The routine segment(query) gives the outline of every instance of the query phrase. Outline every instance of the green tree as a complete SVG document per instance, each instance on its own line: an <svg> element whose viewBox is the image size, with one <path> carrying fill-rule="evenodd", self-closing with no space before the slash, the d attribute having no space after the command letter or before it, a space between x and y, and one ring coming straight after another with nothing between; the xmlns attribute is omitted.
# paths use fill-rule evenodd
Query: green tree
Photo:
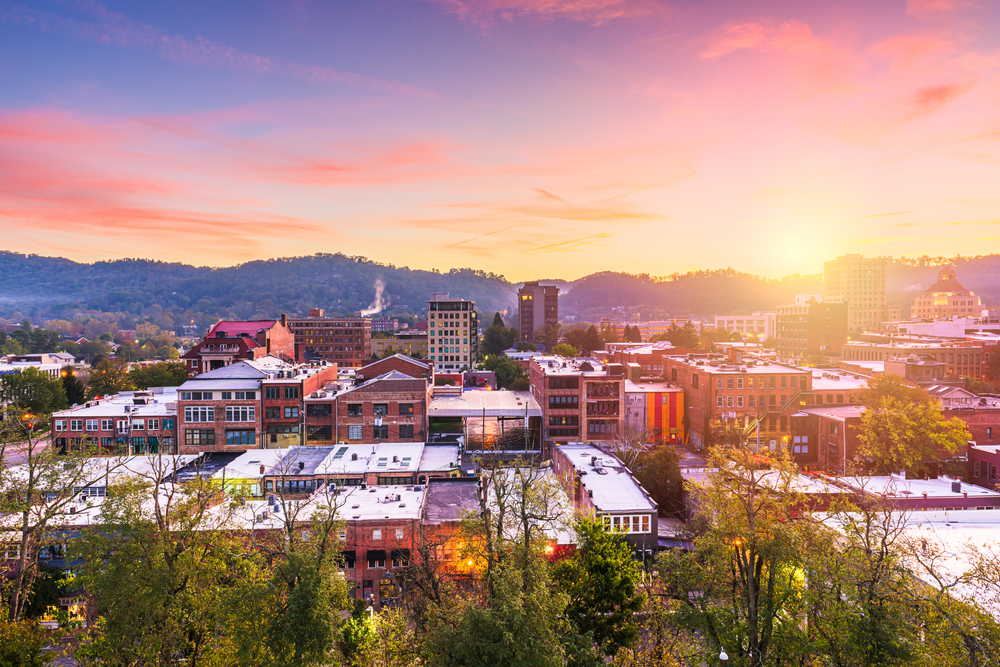
<svg viewBox="0 0 1000 667"><path fill-rule="evenodd" d="M803 584L800 574L799 548L811 526L810 522L790 520L798 502L793 486L796 471L786 452L755 454L748 442L750 430L733 428L726 438L730 446L710 450L709 463L714 471L705 484L695 486L699 504L692 552L662 552L656 561L660 576L681 603L676 612L677 623L690 631L700 633L711 648L703 660L714 660L723 647L737 665L799 664L806 656L805 639L801 623Z"/></svg>
<svg viewBox="0 0 1000 667"><path fill-rule="evenodd" d="M0 620L0 666L7 667L45 667L52 664L57 656L44 650L51 640L47 632L32 621L25 620L13 623Z"/></svg>
<svg viewBox="0 0 1000 667"><path fill-rule="evenodd" d="M67 365L62 368L61 374L63 387L68 405L77 405L82 404L85 400L85 386L76 375L75 370L73 366Z"/></svg>
<svg viewBox="0 0 1000 667"><path fill-rule="evenodd" d="M495 312L495 315L491 326L498 328L504 328L505 326L504 322L499 312Z"/></svg>
<svg viewBox="0 0 1000 667"><path fill-rule="evenodd" d="M509 389L514 382L518 380L526 377L525 372L517 362L503 355L496 355L487 357L484 365L484 369L494 372L499 388Z"/></svg>
<svg viewBox="0 0 1000 667"><path fill-rule="evenodd" d="M657 504L660 516L682 516L685 508L683 479L681 474L679 457L675 449L669 446L661 446L650 451L642 453L639 457L633 472L638 480Z"/></svg>
<svg viewBox="0 0 1000 667"><path fill-rule="evenodd" d="M533 343L521 341L516 344L516 352L534 352L538 351L537 346Z"/></svg>
<svg viewBox="0 0 1000 667"><path fill-rule="evenodd" d="M129 372L129 364L122 358L115 359L105 358L92 368L88 383L88 392L91 397L102 396L109 396L133 388Z"/></svg>
<svg viewBox="0 0 1000 667"><path fill-rule="evenodd" d="M962 449L971 437L964 423L959 418L945 419L939 405L921 389L907 386L898 375L884 374L871 379L856 395L865 406L858 432L859 447L858 460L863 468L884 473L905 471L918 475L928 471L928 464L948 458Z"/></svg>
<svg viewBox="0 0 1000 667"><path fill-rule="evenodd" d="M605 654L614 655L622 648L632 645L638 637L638 625L634 616L644 605L644 594L637 588L641 575L629 544L622 534L613 533L603 520L585 517L576 520L575 529L578 540L578 550L573 557L561 561L555 566L554 577L569 598L565 613L580 631L591 634L592 638Z"/></svg>
<svg viewBox="0 0 1000 667"><path fill-rule="evenodd" d="M568 344L564 343L555 346L552 351L553 354L564 357L575 357L579 356L579 351L574 347Z"/></svg>
<svg viewBox="0 0 1000 667"><path fill-rule="evenodd" d="M563 337L565 343L571 345L578 350L588 355L591 350L586 347L587 341L587 329L577 327L567 330Z"/></svg>
<svg viewBox="0 0 1000 667"><path fill-rule="evenodd" d="M54 412L67 407L66 391L60 378L55 378L33 367L26 367L20 372L0 376L0 406L5 406L8 412L29 413L44 418Z"/></svg>
<svg viewBox="0 0 1000 667"><path fill-rule="evenodd" d="M501 354L506 350L513 346L518 337L519 333L516 329L507 328L502 326L498 327L494 325L487 328L483 335L480 345L480 351L485 356Z"/></svg>
<svg viewBox="0 0 1000 667"><path fill-rule="evenodd" d="M128 371L128 382L137 389L146 389L150 387L167 387L178 386L187 380L187 366L182 362L162 362L143 367L137 366Z"/></svg>
<svg viewBox="0 0 1000 667"><path fill-rule="evenodd" d="M557 324L546 324L532 332L532 342L543 345L545 350L550 353L558 342L560 335L561 325Z"/></svg>
<svg viewBox="0 0 1000 667"><path fill-rule="evenodd" d="M590 325L585 333L585 337L581 345L576 345L581 352L586 355L591 353L596 350L602 350L604 342L601 334L594 325Z"/></svg>

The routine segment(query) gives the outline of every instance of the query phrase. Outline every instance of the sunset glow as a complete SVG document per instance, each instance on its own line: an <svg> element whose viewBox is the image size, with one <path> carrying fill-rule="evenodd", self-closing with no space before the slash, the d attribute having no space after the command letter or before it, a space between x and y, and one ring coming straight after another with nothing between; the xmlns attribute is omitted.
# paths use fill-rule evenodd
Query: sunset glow
<svg viewBox="0 0 1000 667"><path fill-rule="evenodd" d="M823 260L854 251L870 256L981 254L1000 251L1000 5L959 0L820 3L623 0L442 0L347 3L296 2L202 3L124 3L66 0L0 5L0 249L84 260L139 256L221 267L257 258L339 252L417 268L473 267L505 274L508 279L573 278L605 269L658 274L727 266L768 276L821 272Z"/></svg>

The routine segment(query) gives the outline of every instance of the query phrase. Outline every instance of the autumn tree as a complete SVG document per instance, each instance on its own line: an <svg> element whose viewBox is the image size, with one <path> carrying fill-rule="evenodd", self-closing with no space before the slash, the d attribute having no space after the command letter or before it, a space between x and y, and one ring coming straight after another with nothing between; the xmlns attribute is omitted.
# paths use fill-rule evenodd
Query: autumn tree
<svg viewBox="0 0 1000 667"><path fill-rule="evenodd" d="M911 474L923 474L935 463L949 458L961 450L971 437L964 423L959 418L945 419L938 403L921 389L906 385L900 376L892 374L883 374L870 379L855 396L865 406L858 432L859 446L858 459L863 468L885 474L904 470Z"/></svg>
<svg viewBox="0 0 1000 667"><path fill-rule="evenodd" d="M125 360L120 358L116 359L104 358L93 367L88 382L88 393L90 397L103 396L109 396L133 388L129 374L129 365Z"/></svg>

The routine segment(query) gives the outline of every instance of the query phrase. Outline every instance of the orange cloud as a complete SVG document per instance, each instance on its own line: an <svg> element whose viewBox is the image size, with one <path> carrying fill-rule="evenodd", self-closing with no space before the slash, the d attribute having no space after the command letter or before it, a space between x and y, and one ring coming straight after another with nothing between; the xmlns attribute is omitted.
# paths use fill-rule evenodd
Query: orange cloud
<svg viewBox="0 0 1000 667"><path fill-rule="evenodd" d="M920 113L930 113L938 110L963 94L971 88L971 84L941 84L943 85L921 87L914 92L912 99L913 106Z"/></svg>
<svg viewBox="0 0 1000 667"><path fill-rule="evenodd" d="M925 66L927 61L950 54L954 49L954 42L935 35L925 34L902 34L880 41L870 48L873 54L880 57L891 59L893 68L899 70L918 68Z"/></svg>
<svg viewBox="0 0 1000 667"><path fill-rule="evenodd" d="M430 0L467 22L483 27L490 27L501 21L512 22L523 20L545 20L566 19L597 26L618 19L647 18L653 16L667 17L672 13L669 4L661 0Z"/></svg>

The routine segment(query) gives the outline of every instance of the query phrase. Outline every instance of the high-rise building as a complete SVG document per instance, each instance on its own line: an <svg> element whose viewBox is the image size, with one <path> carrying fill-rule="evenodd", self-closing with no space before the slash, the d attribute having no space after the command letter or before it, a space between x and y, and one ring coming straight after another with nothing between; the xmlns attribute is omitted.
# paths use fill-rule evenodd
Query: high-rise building
<svg viewBox="0 0 1000 667"><path fill-rule="evenodd" d="M428 339L429 357L438 372L460 371L464 368L471 369L478 350L478 317L475 307L475 302L459 298L451 298L448 293L433 293L428 301Z"/></svg>
<svg viewBox="0 0 1000 667"><path fill-rule="evenodd" d="M323 309L312 309L306 318L288 318L288 325L295 336L295 358L300 361L327 361L336 363L340 368L358 368L371 360L372 349L371 342L371 319L360 317L331 318L325 317Z"/></svg>
<svg viewBox="0 0 1000 667"><path fill-rule="evenodd" d="M842 348L847 339L847 308L844 304L818 302L814 299L810 299L804 303L797 301L793 304L777 306L776 325L777 352L779 359L799 362L810 356L840 356Z"/></svg>
<svg viewBox="0 0 1000 667"><path fill-rule="evenodd" d="M555 286L541 286L537 280L525 283L518 293L520 341L531 342L533 332L547 324L558 325L558 300L559 288Z"/></svg>
<svg viewBox="0 0 1000 667"><path fill-rule="evenodd" d="M886 301L886 276L889 257L866 258L859 254L849 254L824 263L824 285L823 302L830 304L847 304L847 322L849 330L876 326L885 321L890 321L890 308Z"/></svg>

